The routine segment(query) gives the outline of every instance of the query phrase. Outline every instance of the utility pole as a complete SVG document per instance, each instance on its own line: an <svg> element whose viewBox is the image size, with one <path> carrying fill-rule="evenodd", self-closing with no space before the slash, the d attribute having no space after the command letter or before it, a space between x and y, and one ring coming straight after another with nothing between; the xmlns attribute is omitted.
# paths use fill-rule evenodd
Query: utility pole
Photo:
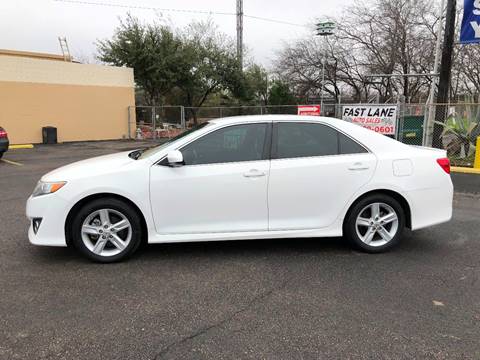
<svg viewBox="0 0 480 360"><path fill-rule="evenodd" d="M445 29L441 61L437 99L437 105L435 115L435 120L438 122L445 122L447 115L447 106L450 80L451 78L451 72L455 31L456 9L456 0L447 0L447 5ZM442 126L438 124L434 124L433 130L432 145L434 147L442 148L441 139L441 134L443 130Z"/></svg>
<svg viewBox="0 0 480 360"><path fill-rule="evenodd" d="M236 14L237 28L236 26L237 34L237 57L239 64L241 70L243 70L243 0L237 0L236 3Z"/></svg>

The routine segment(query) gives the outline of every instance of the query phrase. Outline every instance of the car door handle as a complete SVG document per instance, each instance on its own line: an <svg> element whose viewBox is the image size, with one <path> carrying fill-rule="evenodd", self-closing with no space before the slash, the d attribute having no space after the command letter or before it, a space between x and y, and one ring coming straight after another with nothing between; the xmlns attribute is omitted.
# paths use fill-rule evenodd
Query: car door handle
<svg viewBox="0 0 480 360"><path fill-rule="evenodd" d="M348 168L348 169L354 171L366 170L369 169L369 166L366 165L361 163L355 163Z"/></svg>
<svg viewBox="0 0 480 360"><path fill-rule="evenodd" d="M250 177L248 178L257 177L261 177L266 175L266 173L258 170L257 169L253 169L243 174L244 177Z"/></svg>

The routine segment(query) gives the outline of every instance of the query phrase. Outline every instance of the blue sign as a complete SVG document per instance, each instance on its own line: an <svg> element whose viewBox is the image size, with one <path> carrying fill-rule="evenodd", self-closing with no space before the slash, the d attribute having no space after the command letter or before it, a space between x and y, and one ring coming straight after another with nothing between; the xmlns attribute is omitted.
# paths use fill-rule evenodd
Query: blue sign
<svg viewBox="0 0 480 360"><path fill-rule="evenodd" d="M469 43L476 43L480 42L480 0L464 0L464 13L461 27L460 36L460 43L466 44Z"/></svg>

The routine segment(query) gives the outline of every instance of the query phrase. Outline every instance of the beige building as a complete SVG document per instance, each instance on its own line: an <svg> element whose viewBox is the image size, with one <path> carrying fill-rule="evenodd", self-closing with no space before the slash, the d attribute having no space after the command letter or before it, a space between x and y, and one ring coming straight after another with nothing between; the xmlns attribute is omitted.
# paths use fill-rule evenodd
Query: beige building
<svg viewBox="0 0 480 360"><path fill-rule="evenodd" d="M128 106L135 106L133 69L92 64L82 64L63 60L63 56L48 54L0 50L0 125L7 130L11 144L42 143L42 126L57 126L58 142L90 140L120 139L128 136Z"/></svg>

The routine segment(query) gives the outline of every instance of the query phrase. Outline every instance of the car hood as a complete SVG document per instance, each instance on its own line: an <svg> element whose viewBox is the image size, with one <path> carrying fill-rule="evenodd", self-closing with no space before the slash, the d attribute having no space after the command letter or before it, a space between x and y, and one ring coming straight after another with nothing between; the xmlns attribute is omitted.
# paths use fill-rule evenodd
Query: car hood
<svg viewBox="0 0 480 360"><path fill-rule="evenodd" d="M80 161L58 168L44 175L41 180L46 182L57 181L67 181L75 179L89 177L111 173L116 171L136 161L127 155L132 152L130 151L96 157Z"/></svg>

